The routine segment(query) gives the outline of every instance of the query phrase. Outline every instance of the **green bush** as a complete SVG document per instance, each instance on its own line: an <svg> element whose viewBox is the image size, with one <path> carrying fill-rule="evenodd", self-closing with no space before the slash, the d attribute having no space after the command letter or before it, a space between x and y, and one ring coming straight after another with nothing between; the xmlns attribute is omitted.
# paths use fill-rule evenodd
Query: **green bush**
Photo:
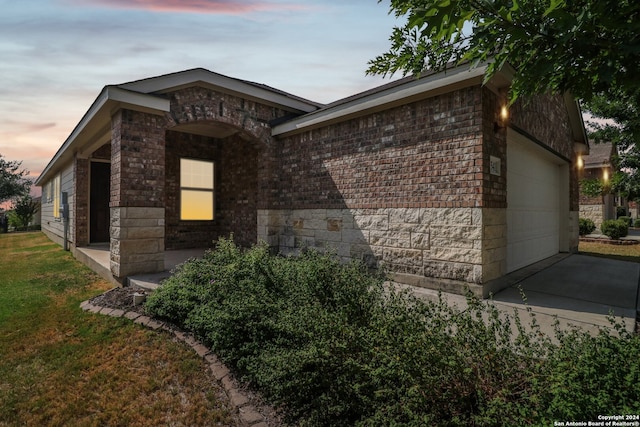
<svg viewBox="0 0 640 427"><path fill-rule="evenodd" d="M274 404L283 408L288 422L307 426L398 425L510 425L551 424L554 419L596 419L599 413L637 413L640 409L640 364L627 362L640 359L640 339L620 329L620 339L605 331L594 338L580 332L556 332L557 345L541 334L534 317L524 326L518 317L506 317L489 303L469 297L466 311L450 307L442 300L426 303L409 293L383 287L383 277L368 274L363 264L342 265L331 256L310 251L297 258L272 257L265 245L242 251L229 240L223 239L201 259L185 263L147 299L146 308L153 316L165 318L193 332L242 377Z"/></svg>
<svg viewBox="0 0 640 427"><path fill-rule="evenodd" d="M601 229L602 233L614 240L621 237L625 237L628 233L628 222L624 220L618 219L616 220L607 220L602 222Z"/></svg>
<svg viewBox="0 0 640 427"><path fill-rule="evenodd" d="M634 228L640 228L640 218L636 218L634 222Z"/></svg>
<svg viewBox="0 0 640 427"><path fill-rule="evenodd" d="M596 228L595 224L591 219L587 218L579 218L579 234L580 236L584 236L592 233Z"/></svg>
<svg viewBox="0 0 640 427"><path fill-rule="evenodd" d="M618 220L626 222L626 223L628 227L632 226L633 222L632 218L627 216L622 216L618 217Z"/></svg>
<svg viewBox="0 0 640 427"><path fill-rule="evenodd" d="M617 206L616 209L616 218L620 218L624 216L627 216L627 209L622 206Z"/></svg>

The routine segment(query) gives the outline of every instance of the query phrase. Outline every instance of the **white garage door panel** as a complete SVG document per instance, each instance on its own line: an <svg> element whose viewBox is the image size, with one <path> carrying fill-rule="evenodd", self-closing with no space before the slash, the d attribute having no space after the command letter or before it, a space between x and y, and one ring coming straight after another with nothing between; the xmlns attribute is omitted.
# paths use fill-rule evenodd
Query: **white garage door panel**
<svg viewBox="0 0 640 427"><path fill-rule="evenodd" d="M559 252L560 187L560 167L549 159L547 154L539 151L540 149L531 143L509 140L507 154L507 273L554 255Z"/></svg>

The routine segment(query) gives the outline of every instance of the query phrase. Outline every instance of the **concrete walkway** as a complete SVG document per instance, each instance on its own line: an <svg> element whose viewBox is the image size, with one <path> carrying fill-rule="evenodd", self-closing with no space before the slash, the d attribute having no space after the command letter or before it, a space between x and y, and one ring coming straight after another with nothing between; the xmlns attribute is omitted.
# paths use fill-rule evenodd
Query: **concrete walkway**
<svg viewBox="0 0 640 427"><path fill-rule="evenodd" d="M155 289L161 281L169 277L172 269L191 258L202 257L206 249L204 248L197 249L175 250L165 251L165 271L158 273L148 274L144 274L128 277L128 284L134 284L149 289ZM87 265L99 275L117 286L123 285L115 280L111 274L110 265L110 253L108 244L98 244L75 249L74 256L80 261Z"/></svg>

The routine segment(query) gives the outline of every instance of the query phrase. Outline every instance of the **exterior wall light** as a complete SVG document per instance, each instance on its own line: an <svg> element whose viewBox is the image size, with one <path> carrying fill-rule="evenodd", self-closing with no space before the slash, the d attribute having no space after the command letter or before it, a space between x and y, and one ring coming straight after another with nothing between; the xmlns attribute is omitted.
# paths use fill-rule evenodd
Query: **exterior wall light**
<svg viewBox="0 0 640 427"><path fill-rule="evenodd" d="M609 171L606 169L604 169L603 172L603 180L606 184L609 180Z"/></svg>
<svg viewBox="0 0 640 427"><path fill-rule="evenodd" d="M500 109L499 116L498 120L494 122L494 132L496 132L500 129L505 128L507 127L507 123L509 116L509 111L507 105L502 105Z"/></svg>
<svg viewBox="0 0 640 427"><path fill-rule="evenodd" d="M506 121L508 118L509 114L508 109L506 105L503 105L501 108L500 113L500 117L503 122L507 122Z"/></svg>
<svg viewBox="0 0 640 427"><path fill-rule="evenodd" d="M576 160L577 167L578 169L582 169L584 166L584 162L581 154L578 154L577 157L577 162Z"/></svg>

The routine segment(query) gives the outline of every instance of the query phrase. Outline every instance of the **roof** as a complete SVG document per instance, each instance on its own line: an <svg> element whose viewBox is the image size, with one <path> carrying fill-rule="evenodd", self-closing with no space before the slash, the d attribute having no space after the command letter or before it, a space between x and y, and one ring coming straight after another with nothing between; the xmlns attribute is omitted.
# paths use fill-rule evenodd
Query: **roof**
<svg viewBox="0 0 640 427"><path fill-rule="evenodd" d="M615 148L612 143L594 143L591 141L589 155L583 157L584 165L584 169L593 168L599 168L605 166L611 166L612 157L616 154Z"/></svg>
<svg viewBox="0 0 640 427"><path fill-rule="evenodd" d="M444 72L436 73L430 72L419 76L409 76L340 100L329 104L317 110L274 127L272 134L279 135L293 133L311 129L316 126L329 124L376 111L386 109L415 100L482 83L486 69L486 64L473 69L467 64L451 68ZM500 82L501 87L508 86L510 78Z"/></svg>
<svg viewBox="0 0 640 427"><path fill-rule="evenodd" d="M472 67L467 63L438 73L428 72L418 76L409 76L326 105L311 101L265 85L222 75L202 68L198 68L120 84L105 86L89 109L36 181L35 185L42 185L77 155L87 157L96 149L110 140L110 123L112 111L123 108L163 115L171 109L166 93L185 87L196 86L208 87L282 108L297 114L298 116L272 127L272 136L301 132L341 121L463 88L481 84L498 93L510 85L514 70L507 65L487 82L483 82L487 64ZM575 143L588 145L579 105L569 94L565 94L565 101Z"/></svg>
<svg viewBox="0 0 640 427"><path fill-rule="evenodd" d="M197 83L203 86L219 89L272 104L306 112L315 110L325 105L286 92L267 85L222 75L203 68L196 68L120 84L116 87L142 93L162 94L184 87L192 86Z"/></svg>
<svg viewBox="0 0 640 427"><path fill-rule="evenodd" d="M457 66L452 66L441 72L426 72L419 76L409 76L329 104L317 110L292 119L273 128L272 135L286 135L304 131L394 107L421 99L438 95L471 86L483 84L495 93L503 94L505 89L510 86L515 71L508 63L486 83L484 79L488 64L481 64L475 68L468 63ZM564 98L574 143L583 145L588 152L588 143L580 106L570 93L565 93Z"/></svg>
<svg viewBox="0 0 640 427"><path fill-rule="evenodd" d="M105 86L76 126L37 179L35 185L41 185L62 169L75 155L86 156L110 140L110 124L112 112L121 108L161 115L170 111L170 103L165 94L184 87L197 86L209 87L223 92L237 95L300 114L311 112L321 108L323 104L308 100L265 85L222 75L202 68L188 70L120 84Z"/></svg>

